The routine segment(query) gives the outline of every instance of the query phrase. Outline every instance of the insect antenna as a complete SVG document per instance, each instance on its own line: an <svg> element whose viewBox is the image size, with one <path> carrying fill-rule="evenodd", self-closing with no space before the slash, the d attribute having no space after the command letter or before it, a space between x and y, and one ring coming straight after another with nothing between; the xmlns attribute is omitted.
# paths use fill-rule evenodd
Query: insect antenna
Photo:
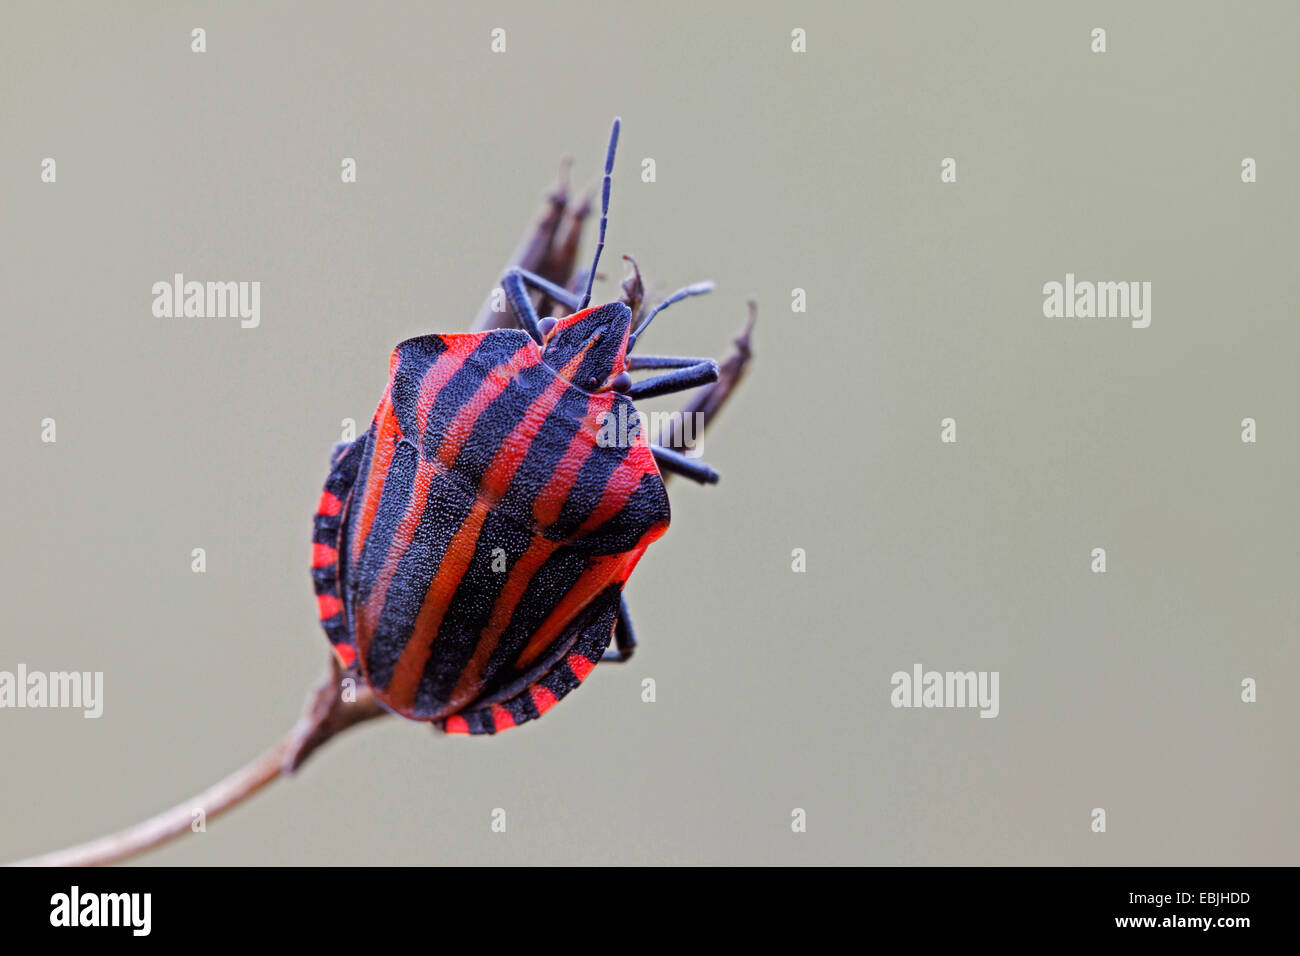
<svg viewBox="0 0 1300 956"><path fill-rule="evenodd" d="M592 264L587 276L586 290L579 306L579 311L588 307L592 294L592 288L598 263L604 247L611 186L611 178L620 128L620 119L615 116L610 135L602 184L602 198L598 240Z"/></svg>
<svg viewBox="0 0 1300 956"><path fill-rule="evenodd" d="M671 305L688 297L705 294L713 290L715 286L712 281L703 281L680 288L665 299L651 311L630 336L626 351L628 354L632 351L641 334L645 331L654 317Z"/></svg>

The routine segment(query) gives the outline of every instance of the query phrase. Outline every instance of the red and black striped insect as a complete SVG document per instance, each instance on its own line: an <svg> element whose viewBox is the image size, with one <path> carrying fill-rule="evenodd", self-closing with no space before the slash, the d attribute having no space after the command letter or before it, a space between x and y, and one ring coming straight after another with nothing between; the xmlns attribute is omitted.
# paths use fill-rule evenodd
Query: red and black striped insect
<svg viewBox="0 0 1300 956"><path fill-rule="evenodd" d="M685 297L708 292L712 283L690 285L670 295L633 331L631 310L622 301L590 307L592 285L604 243L619 121L614 120L605 161L598 243L582 296L516 267L508 271L501 286L520 329L420 336L400 343L390 357L388 385L368 430L355 441L337 446L315 519L312 571L323 627L343 667L357 666L386 708L411 719L436 722L449 732L490 733L536 718L577 686L600 660L627 660L636 645L622 589L643 553L668 528L670 512L661 469L707 484L718 479L706 464L651 442L642 428L613 443L600 437L608 415L638 423L633 400L702 386L719 378L712 359L629 356L655 314ZM572 311L567 317L540 319L527 290L530 286ZM640 369L669 370L634 383L629 372Z"/></svg>

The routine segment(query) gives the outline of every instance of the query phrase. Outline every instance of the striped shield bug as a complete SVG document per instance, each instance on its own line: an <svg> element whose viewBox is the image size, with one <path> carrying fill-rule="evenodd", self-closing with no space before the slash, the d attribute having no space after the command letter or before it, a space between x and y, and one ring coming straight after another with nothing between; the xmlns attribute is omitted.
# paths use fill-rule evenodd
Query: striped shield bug
<svg viewBox="0 0 1300 956"><path fill-rule="evenodd" d="M515 266L502 279L505 300L519 327L469 333L424 335L401 342L390 355L388 385L365 434L336 448L314 522L312 571L322 625L343 668L358 668L384 706L403 717L432 722L450 732L488 734L538 717L580 683L600 660L627 661L636 643L622 590L644 552L669 527L670 509L662 474L674 472L704 484L718 481L708 464L654 443L640 427L612 442L601 434L609 420L640 422L632 402L716 381L719 367L710 359L630 355L654 316L680 299L710 291L712 283L691 284L667 297L634 328L632 310L622 300L591 307L592 284L604 245L619 124L615 118L605 158L598 240L583 295ZM569 310L563 318L539 318L530 288ZM631 371L658 370L634 383Z"/></svg>

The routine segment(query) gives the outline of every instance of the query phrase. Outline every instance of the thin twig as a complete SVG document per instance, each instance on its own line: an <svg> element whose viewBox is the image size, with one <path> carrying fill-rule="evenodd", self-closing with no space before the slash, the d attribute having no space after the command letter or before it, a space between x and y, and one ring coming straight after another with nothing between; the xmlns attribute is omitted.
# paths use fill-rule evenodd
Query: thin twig
<svg viewBox="0 0 1300 956"><path fill-rule="evenodd" d="M300 720L283 739L254 760L192 798L126 829L82 844L19 861L13 866L88 866L109 864L122 861L193 830L197 810L202 812L205 823L250 798L280 776L292 773L320 746L339 733L359 723L386 714L366 685L359 681L354 701L345 701L341 689L341 676L331 658L330 669L309 697Z"/></svg>

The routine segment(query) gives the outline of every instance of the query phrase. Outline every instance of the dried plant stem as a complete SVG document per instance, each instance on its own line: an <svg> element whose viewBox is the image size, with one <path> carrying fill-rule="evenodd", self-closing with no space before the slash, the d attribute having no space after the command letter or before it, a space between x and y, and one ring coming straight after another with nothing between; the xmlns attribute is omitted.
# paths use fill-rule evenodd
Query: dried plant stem
<svg viewBox="0 0 1300 956"><path fill-rule="evenodd" d="M364 721L386 714L364 685L357 690L355 701L345 703L340 692L340 675L331 659L330 669L309 698L303 714L293 729L281 740L257 758L197 795L139 823L112 834L78 845L16 862L14 866L86 866L110 864L127 859L191 831L197 810L202 810L206 822L245 801L282 775L292 773L321 745L342 731Z"/></svg>

